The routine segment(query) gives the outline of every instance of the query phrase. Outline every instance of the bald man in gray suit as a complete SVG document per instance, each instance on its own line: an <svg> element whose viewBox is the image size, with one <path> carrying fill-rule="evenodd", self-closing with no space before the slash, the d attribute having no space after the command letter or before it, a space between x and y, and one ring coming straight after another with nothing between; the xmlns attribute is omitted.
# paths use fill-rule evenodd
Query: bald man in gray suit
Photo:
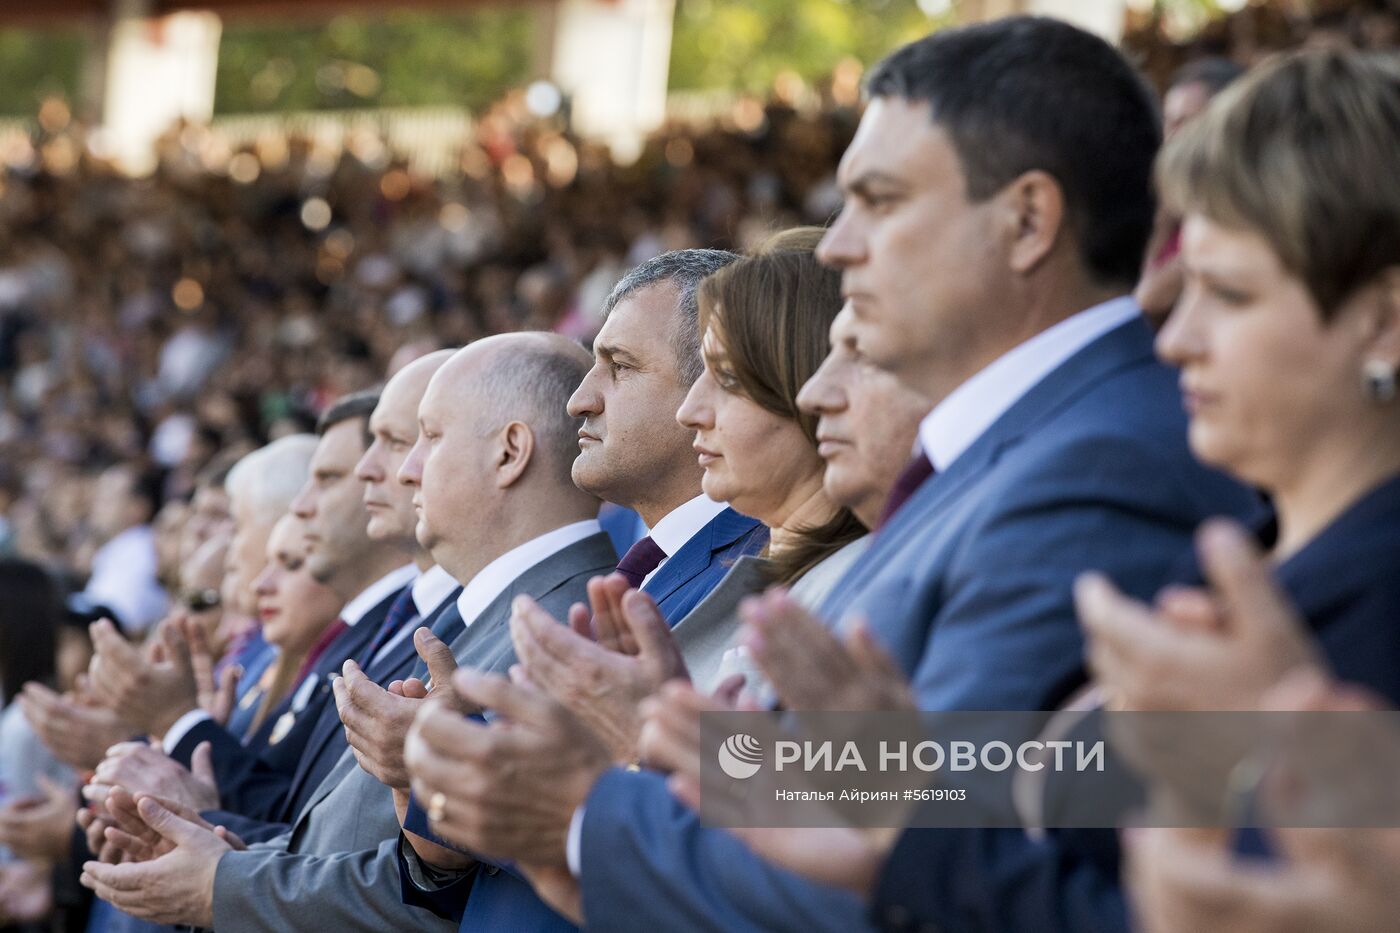
<svg viewBox="0 0 1400 933"><path fill-rule="evenodd" d="M456 606L446 611L433 628L450 640L456 664L502 672L514 662L507 623L513 598L526 594L563 618L571 604L586 599L586 580L613 569L617 554L596 521L599 501L575 487L570 477L578 421L568 416L565 403L592 363L581 347L559 336L519 333L482 340L459 352L433 377L420 409L420 438L400 473L400 480L416 487L419 540L464 587ZM311 797L289 832L239 852L211 831L148 804L141 815L175 847L170 853L149 862L94 867L85 878L99 894L125 911L150 920L234 931L452 929L453 925L402 901L395 857L400 826L390 788L358 766L353 749L346 753Z"/></svg>

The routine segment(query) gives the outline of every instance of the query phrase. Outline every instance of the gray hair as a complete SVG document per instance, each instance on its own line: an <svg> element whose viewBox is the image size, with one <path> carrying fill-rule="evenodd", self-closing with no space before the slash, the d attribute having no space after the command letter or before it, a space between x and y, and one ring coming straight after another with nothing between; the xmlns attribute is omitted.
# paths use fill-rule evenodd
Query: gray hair
<svg viewBox="0 0 1400 933"><path fill-rule="evenodd" d="M681 316L681 323L672 342L682 382L687 385L693 384L703 372L700 335L698 329L698 289L701 281L741 257L736 254L717 249L687 249L667 252L641 263L626 274L616 285L602 306L605 318L622 301L644 288L665 283L673 284L679 293L677 309Z"/></svg>
<svg viewBox="0 0 1400 933"><path fill-rule="evenodd" d="M224 485L233 503L245 504L263 518L273 520L286 513L307 479L311 460L318 443L317 438L310 434L296 434L281 438L244 456L231 469Z"/></svg>
<svg viewBox="0 0 1400 933"><path fill-rule="evenodd" d="M591 368L592 358L579 342L561 335L539 332L507 335L515 346L495 360L481 375L481 391L490 410L505 418L524 421L530 425L548 462L568 481L573 461L577 455L578 432L583 419L571 416L567 410L569 400ZM539 339L518 340L526 336Z"/></svg>

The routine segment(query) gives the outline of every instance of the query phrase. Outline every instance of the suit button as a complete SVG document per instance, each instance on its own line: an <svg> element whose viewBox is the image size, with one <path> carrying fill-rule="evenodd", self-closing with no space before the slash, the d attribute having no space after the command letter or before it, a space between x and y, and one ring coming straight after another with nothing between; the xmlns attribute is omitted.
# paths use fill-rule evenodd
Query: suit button
<svg viewBox="0 0 1400 933"><path fill-rule="evenodd" d="M488 865L485 870L487 875L494 876L498 874L501 870L499 866L493 865Z"/></svg>

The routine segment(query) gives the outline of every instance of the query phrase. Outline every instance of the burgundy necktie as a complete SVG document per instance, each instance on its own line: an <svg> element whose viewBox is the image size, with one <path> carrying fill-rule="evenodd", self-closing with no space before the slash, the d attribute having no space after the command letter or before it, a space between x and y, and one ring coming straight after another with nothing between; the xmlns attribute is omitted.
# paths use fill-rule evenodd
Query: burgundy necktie
<svg viewBox="0 0 1400 933"><path fill-rule="evenodd" d="M313 668L338 637L350 628L343 618L339 618L327 627L309 652L296 677L298 685Z"/></svg>
<svg viewBox="0 0 1400 933"><path fill-rule="evenodd" d="M627 552L616 567L616 571L624 576L632 588L640 588L646 576L658 566L667 556L660 546L656 544L649 535L637 541Z"/></svg>
<svg viewBox="0 0 1400 933"><path fill-rule="evenodd" d="M920 486L935 472L932 464L927 455L921 452L909 461L897 477L875 530L882 528L898 511Z"/></svg>

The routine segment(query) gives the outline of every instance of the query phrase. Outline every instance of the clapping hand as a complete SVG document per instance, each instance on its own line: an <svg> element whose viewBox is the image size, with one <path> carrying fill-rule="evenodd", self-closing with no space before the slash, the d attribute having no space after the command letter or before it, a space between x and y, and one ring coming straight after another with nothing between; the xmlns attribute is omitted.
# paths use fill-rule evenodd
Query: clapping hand
<svg viewBox="0 0 1400 933"><path fill-rule="evenodd" d="M362 769L392 789L405 792L409 786L409 776L404 764L404 739L423 701L430 695L451 692L450 680L457 665L450 648L425 627L414 632L415 648L427 666L432 687L415 678L391 684L388 689L382 688L367 676L353 660L346 660L341 676L333 681L334 697L348 742Z"/></svg>
<svg viewBox="0 0 1400 933"><path fill-rule="evenodd" d="M649 595L628 588L626 580L618 574L588 581L591 610L579 604L571 608L568 626L561 625L533 600L518 599L510 621L512 637L520 662L532 683L563 705L606 742L615 762L628 763L637 760L641 721L638 705L671 679L688 679L686 667L668 624Z"/></svg>

